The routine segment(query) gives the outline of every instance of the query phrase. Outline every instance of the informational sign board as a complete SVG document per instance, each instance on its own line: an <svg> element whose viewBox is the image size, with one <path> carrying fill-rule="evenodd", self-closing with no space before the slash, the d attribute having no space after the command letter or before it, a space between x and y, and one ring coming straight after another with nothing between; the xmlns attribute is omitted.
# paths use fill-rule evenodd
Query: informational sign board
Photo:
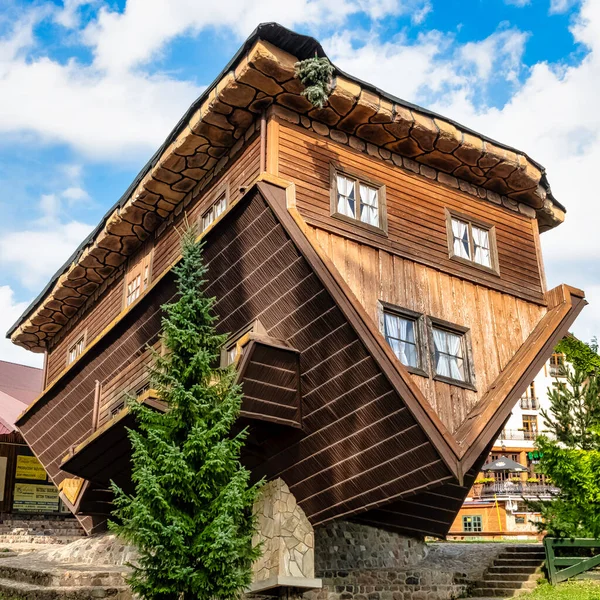
<svg viewBox="0 0 600 600"><path fill-rule="evenodd" d="M43 467L36 457L25 455L18 455L17 460L15 478L18 479L26 479L40 481L46 481L46 473Z"/></svg>
<svg viewBox="0 0 600 600"><path fill-rule="evenodd" d="M15 483L13 499L13 509L17 511L26 512L56 512L59 508L59 500L58 491L53 485L35 484Z"/></svg>
<svg viewBox="0 0 600 600"><path fill-rule="evenodd" d="M5 489L7 469L7 461L8 461L7 457L0 457L0 503L4 500Z"/></svg>

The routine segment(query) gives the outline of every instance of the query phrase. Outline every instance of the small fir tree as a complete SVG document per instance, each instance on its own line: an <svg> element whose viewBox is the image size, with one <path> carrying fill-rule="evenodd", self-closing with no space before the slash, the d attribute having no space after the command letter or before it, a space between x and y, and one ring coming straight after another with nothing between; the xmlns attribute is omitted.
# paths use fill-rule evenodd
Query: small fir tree
<svg viewBox="0 0 600 600"><path fill-rule="evenodd" d="M134 593L145 599L177 600L237 598L251 581L251 565L261 551L250 542L255 529L252 508L259 486L250 484L250 473L240 463L240 452L247 433L231 434L241 406L241 389L235 383L235 370L215 368L226 336L215 334L214 300L203 293L207 270L203 263L201 245L196 243L194 229L188 229L182 239L182 260L174 269L178 294L177 302L164 305L162 340L165 352L154 356L155 364L151 374L152 386L169 408L163 413L153 410L132 399L128 400L129 409L136 419L137 429L128 431L132 446L132 479L135 492L127 494L113 484L115 496L115 522L110 523L111 529L139 550L139 560L129 581Z"/></svg>
<svg viewBox="0 0 600 600"><path fill-rule="evenodd" d="M302 93L313 106L317 108L322 109L327 101L331 88L331 79L334 69L328 58L315 56L315 57L300 61L295 64L295 75L305 87Z"/></svg>

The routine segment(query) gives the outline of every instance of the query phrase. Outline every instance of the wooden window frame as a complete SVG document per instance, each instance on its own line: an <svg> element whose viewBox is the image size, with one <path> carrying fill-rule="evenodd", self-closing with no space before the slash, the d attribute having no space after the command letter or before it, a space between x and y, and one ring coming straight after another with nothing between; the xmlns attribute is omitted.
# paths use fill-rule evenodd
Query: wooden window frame
<svg viewBox="0 0 600 600"><path fill-rule="evenodd" d="M429 358L429 354L427 348L427 333L425 320L425 316L421 313L414 311L380 300L378 302L378 314L379 328L387 344L388 343L385 329L385 314L388 313L415 322L415 338L417 353L417 367L402 364L410 373L428 378L430 377Z"/></svg>
<svg viewBox="0 0 600 600"><path fill-rule="evenodd" d="M242 354L243 348L250 340L250 336L254 333L264 335L267 333L265 328L259 320L255 320L240 329L229 337L221 349L220 364L220 368L226 368L232 365L237 365ZM233 348L235 346L236 353L233 362L228 362L227 358L229 350Z"/></svg>
<svg viewBox="0 0 600 600"><path fill-rule="evenodd" d="M138 303L145 294L146 290L150 287L153 277L153 261L154 247L150 246L145 249L142 247L139 253L131 257L127 268L125 273L124 282L124 289L123 306L126 311ZM138 297L128 304L128 287L133 278L137 276L139 271L140 278L140 291ZM146 266L148 269L148 280L144 286L144 273ZM132 262L131 258L137 258L136 262Z"/></svg>
<svg viewBox="0 0 600 600"><path fill-rule="evenodd" d="M429 348L429 355L431 367L432 379L438 381L477 392L474 368L473 357L471 340L469 328L446 321L435 317L427 316L427 328ZM459 335L462 341L463 359L464 372L466 377L465 381L457 380L452 378L437 374L436 370L435 347L433 332L434 328L440 329L452 334Z"/></svg>
<svg viewBox="0 0 600 600"><path fill-rule="evenodd" d="M229 190L229 185L219 186L218 190L212 197L212 199L199 214L197 222L198 232L203 233L211 229L222 217L227 211L230 205ZM225 201L225 207L222 213L216 217L214 217L212 222L204 228L204 219L207 214L213 210L223 198Z"/></svg>
<svg viewBox="0 0 600 600"><path fill-rule="evenodd" d="M499 262L497 248L496 229L495 225L457 211L445 208L448 250L450 259L476 268L498 276L500 276ZM474 253L472 227L475 226L488 232L489 251L490 255L491 267L488 267L477 262L473 259L469 259L459 256L454 253L454 236L452 226L452 218L467 223L469 230L469 249L470 253L474 258Z"/></svg>
<svg viewBox="0 0 600 600"><path fill-rule="evenodd" d="M462 527L463 527L462 531L466 533L483 533L483 519L482 515L462 515ZM471 528L466 530L465 526L468 519L472 520L470 523ZM478 529L474 529L474 519L478 519Z"/></svg>
<svg viewBox="0 0 600 600"><path fill-rule="evenodd" d="M83 332L74 337L72 342L67 346L66 361L66 365L69 366L76 362L80 356L84 353L87 346L87 328ZM70 354L72 349L76 347L80 342L83 342L83 347L80 353L71 361L69 360Z"/></svg>
<svg viewBox="0 0 600 600"><path fill-rule="evenodd" d="M336 163L330 162L330 213L333 218L341 220L352 225L375 233L387 237L388 233L386 190L385 184L371 179L363 174ZM360 214L360 203L359 186L362 183L377 190L379 226L375 226L368 223L365 223L358 218L353 218L338 212L337 208L338 202L337 179L338 174L354 180L355 190L355 196L357 207L357 214Z"/></svg>

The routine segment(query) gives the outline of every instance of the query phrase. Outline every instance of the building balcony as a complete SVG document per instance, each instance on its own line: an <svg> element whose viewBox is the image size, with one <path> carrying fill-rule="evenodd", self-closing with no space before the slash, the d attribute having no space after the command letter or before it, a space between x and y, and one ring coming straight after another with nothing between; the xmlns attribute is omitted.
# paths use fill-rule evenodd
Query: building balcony
<svg viewBox="0 0 600 600"><path fill-rule="evenodd" d="M514 430L503 430L500 435L498 439L505 440L530 441L534 441L538 435L538 431Z"/></svg>
<svg viewBox="0 0 600 600"><path fill-rule="evenodd" d="M479 490L474 490L476 495L482 498L502 497L503 496L533 498L554 496L559 492L558 488L552 485L544 483L535 483L504 481L500 481L493 483L483 484Z"/></svg>
<svg viewBox="0 0 600 600"><path fill-rule="evenodd" d="M520 408L524 410L539 410L540 406L537 398L523 397L520 400Z"/></svg>

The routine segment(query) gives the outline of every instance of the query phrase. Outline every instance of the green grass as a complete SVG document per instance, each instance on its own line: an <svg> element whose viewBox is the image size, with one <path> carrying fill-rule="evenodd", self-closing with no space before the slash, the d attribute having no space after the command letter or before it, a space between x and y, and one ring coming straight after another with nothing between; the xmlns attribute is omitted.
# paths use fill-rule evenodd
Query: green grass
<svg viewBox="0 0 600 600"><path fill-rule="evenodd" d="M591 581L571 581L552 586L546 583L541 584L533 592L518 596L518 600L600 600L600 583Z"/></svg>

